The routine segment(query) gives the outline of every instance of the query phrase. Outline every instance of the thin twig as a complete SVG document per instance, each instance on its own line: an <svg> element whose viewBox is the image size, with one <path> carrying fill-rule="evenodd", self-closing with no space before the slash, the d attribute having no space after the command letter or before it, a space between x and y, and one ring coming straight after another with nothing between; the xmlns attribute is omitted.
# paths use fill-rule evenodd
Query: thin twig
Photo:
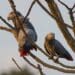
<svg viewBox="0 0 75 75"><path fill-rule="evenodd" d="M66 73L75 73L75 70L70 69L72 70L68 69L61 68L53 65L51 65L46 63L31 53L30 52L30 56L35 60L37 61L35 62L37 62L43 65L43 66L51 69L51 68L58 71Z"/></svg>
<svg viewBox="0 0 75 75"><path fill-rule="evenodd" d="M73 27L65 23L64 23L66 27L71 28L69 29L73 29Z"/></svg>
<svg viewBox="0 0 75 75"><path fill-rule="evenodd" d="M4 30L9 32L13 32L11 31L13 30L6 27L0 26L0 30Z"/></svg>
<svg viewBox="0 0 75 75"><path fill-rule="evenodd" d="M75 11L72 11L74 15Z"/></svg>
<svg viewBox="0 0 75 75"><path fill-rule="evenodd" d="M75 7L75 3L72 8L72 11Z"/></svg>
<svg viewBox="0 0 75 75"><path fill-rule="evenodd" d="M58 0L61 4L65 6L69 11L71 9L64 3L60 0Z"/></svg>
<svg viewBox="0 0 75 75"><path fill-rule="evenodd" d="M63 67L71 69L75 69L75 66L71 66L67 65L64 64L59 61L56 63Z"/></svg>
<svg viewBox="0 0 75 75"><path fill-rule="evenodd" d="M30 65L34 68L38 70L40 73L40 75L44 75L42 71L42 69L38 63L38 66L36 66L29 61L26 57L23 57L24 60Z"/></svg>
<svg viewBox="0 0 75 75"><path fill-rule="evenodd" d="M23 57L24 60L34 68L37 69L37 66L36 66L29 61L26 57Z"/></svg>
<svg viewBox="0 0 75 75"><path fill-rule="evenodd" d="M40 7L50 16L55 19L56 17L51 14L41 3L39 0L36 0Z"/></svg>
<svg viewBox="0 0 75 75"><path fill-rule="evenodd" d="M58 1L68 9L71 21L72 21L73 26L75 26L74 17L73 16L73 12L72 12L75 7L75 3L72 8L69 8L66 4L59 0Z"/></svg>
<svg viewBox="0 0 75 75"><path fill-rule="evenodd" d="M0 17L0 18L6 25L12 29L14 29L14 27L10 24L1 16Z"/></svg>
<svg viewBox="0 0 75 75"><path fill-rule="evenodd" d="M40 75L45 75L42 70L41 66L38 64L38 67L37 67L40 73Z"/></svg>
<svg viewBox="0 0 75 75"><path fill-rule="evenodd" d="M17 67L21 72L23 71L14 58L12 58L12 60Z"/></svg>
<svg viewBox="0 0 75 75"><path fill-rule="evenodd" d="M34 0L31 5L24 19L25 22L25 20L29 15L31 11L31 10L34 5L36 1Z"/></svg>
<svg viewBox="0 0 75 75"><path fill-rule="evenodd" d="M73 26L72 30L73 30L75 36L75 22L73 14L74 14L73 11L74 7L75 9L75 3L72 8L69 8L66 4L59 0L58 1L68 9L70 18Z"/></svg>

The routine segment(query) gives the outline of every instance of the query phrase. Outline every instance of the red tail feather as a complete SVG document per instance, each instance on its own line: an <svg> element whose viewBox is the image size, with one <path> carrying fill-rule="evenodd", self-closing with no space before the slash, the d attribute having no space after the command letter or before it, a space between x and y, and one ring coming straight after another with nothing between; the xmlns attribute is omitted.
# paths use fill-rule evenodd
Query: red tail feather
<svg viewBox="0 0 75 75"><path fill-rule="evenodd" d="M20 55L21 57L26 56L28 55L29 51L34 49L37 50L37 49L38 48L34 47L29 50L25 50L23 49L19 50Z"/></svg>
<svg viewBox="0 0 75 75"><path fill-rule="evenodd" d="M20 50L19 53L20 51L20 56L23 57L23 56L27 56L27 54L29 53L24 50Z"/></svg>

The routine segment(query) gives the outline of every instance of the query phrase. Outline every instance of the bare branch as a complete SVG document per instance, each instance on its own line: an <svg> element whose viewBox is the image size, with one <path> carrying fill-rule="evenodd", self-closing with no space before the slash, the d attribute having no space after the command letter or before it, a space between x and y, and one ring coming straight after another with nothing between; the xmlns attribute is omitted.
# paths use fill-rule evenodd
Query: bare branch
<svg viewBox="0 0 75 75"><path fill-rule="evenodd" d="M0 15L0 18L6 25L12 29L14 29L14 27L10 24L2 17Z"/></svg>
<svg viewBox="0 0 75 75"><path fill-rule="evenodd" d="M75 11L72 11L74 15Z"/></svg>
<svg viewBox="0 0 75 75"><path fill-rule="evenodd" d="M36 66L29 61L26 57L23 57L24 60L34 68L37 69L37 66Z"/></svg>
<svg viewBox="0 0 75 75"><path fill-rule="evenodd" d="M75 3L72 8L72 11L75 7Z"/></svg>
<svg viewBox="0 0 75 75"><path fill-rule="evenodd" d="M71 66L67 65L64 64L59 61L55 63L59 64L61 66L66 68L75 69L75 66Z"/></svg>
<svg viewBox="0 0 75 75"><path fill-rule="evenodd" d="M39 5L47 14L53 18L57 18L51 14L41 3L39 0L36 0Z"/></svg>
<svg viewBox="0 0 75 75"><path fill-rule="evenodd" d="M34 0L31 5L24 19L25 20L29 15L34 4L35 4L36 0Z"/></svg>
<svg viewBox="0 0 75 75"><path fill-rule="evenodd" d="M42 71L42 69L40 65L38 63L38 67L37 67L40 73L40 75L45 75Z"/></svg>
<svg viewBox="0 0 75 75"><path fill-rule="evenodd" d="M39 63L43 65L43 66L51 69L51 68L55 70L57 70L61 72L68 73L75 73L75 70L71 70L62 68L52 65L46 63L31 53L30 52L30 56Z"/></svg>
<svg viewBox="0 0 75 75"><path fill-rule="evenodd" d="M73 29L73 27L65 23L64 23L66 27L71 28L69 29Z"/></svg>
<svg viewBox="0 0 75 75"><path fill-rule="evenodd" d="M34 68L38 70L40 73L40 75L44 75L42 71L42 69L40 65L38 63L38 66L36 66L29 61L26 57L23 57L24 60L30 65Z"/></svg>
<svg viewBox="0 0 75 75"><path fill-rule="evenodd" d="M6 27L0 26L0 30L4 30L10 32L14 31L13 30Z"/></svg>
<svg viewBox="0 0 75 75"><path fill-rule="evenodd" d="M58 0L61 4L65 6L69 11L71 9L64 3L60 0Z"/></svg>
<svg viewBox="0 0 75 75"><path fill-rule="evenodd" d="M69 8L66 4L59 0L58 1L68 9L71 21L73 26L72 30L73 30L75 36L75 23L73 15L73 10L75 7L75 3L72 8Z"/></svg>
<svg viewBox="0 0 75 75"><path fill-rule="evenodd" d="M12 58L12 60L17 67L20 71L23 71L14 58Z"/></svg>

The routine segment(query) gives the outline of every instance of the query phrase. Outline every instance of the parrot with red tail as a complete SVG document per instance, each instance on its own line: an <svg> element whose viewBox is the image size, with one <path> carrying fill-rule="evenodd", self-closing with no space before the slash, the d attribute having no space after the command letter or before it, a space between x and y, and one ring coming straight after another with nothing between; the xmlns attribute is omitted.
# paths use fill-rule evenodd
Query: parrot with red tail
<svg viewBox="0 0 75 75"><path fill-rule="evenodd" d="M35 49L36 50L38 49L33 45L31 44L29 40L20 27L19 23L14 12L12 12L14 11L10 12L7 18L9 19L7 20L11 20L13 22L14 26L14 28L15 28L13 33L18 43L19 47L19 52L21 57L26 56L30 51L31 50ZM26 18L24 20L24 17L21 13L17 11L16 13L19 19L23 24L23 27L26 32L27 35L31 38L33 42L36 42L37 40L37 34L35 30L35 29L32 24L29 20L30 19Z"/></svg>

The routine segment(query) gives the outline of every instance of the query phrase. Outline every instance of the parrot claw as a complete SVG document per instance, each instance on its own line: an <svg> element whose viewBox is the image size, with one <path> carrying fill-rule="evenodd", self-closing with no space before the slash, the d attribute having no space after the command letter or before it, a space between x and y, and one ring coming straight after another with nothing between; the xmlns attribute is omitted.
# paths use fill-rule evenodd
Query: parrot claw
<svg viewBox="0 0 75 75"><path fill-rule="evenodd" d="M33 46L33 48L36 52L37 51L37 47L35 46Z"/></svg>
<svg viewBox="0 0 75 75"><path fill-rule="evenodd" d="M50 55L49 59L53 59L53 57L54 56Z"/></svg>
<svg viewBox="0 0 75 75"><path fill-rule="evenodd" d="M57 63L59 59L59 56L55 57L57 58L53 58L53 61Z"/></svg>

